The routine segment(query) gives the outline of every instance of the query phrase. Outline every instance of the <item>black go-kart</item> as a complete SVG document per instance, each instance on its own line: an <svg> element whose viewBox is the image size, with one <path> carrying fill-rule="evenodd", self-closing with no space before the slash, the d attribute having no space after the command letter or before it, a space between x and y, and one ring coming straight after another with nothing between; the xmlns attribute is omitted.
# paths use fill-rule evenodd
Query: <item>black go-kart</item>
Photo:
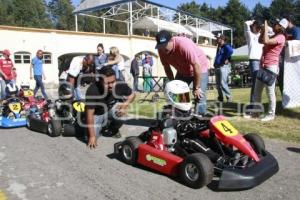
<svg viewBox="0 0 300 200"><path fill-rule="evenodd" d="M72 136L81 137L85 132L85 128L82 126L85 122L85 103L81 101L67 101L57 100L54 102L49 101L42 109L37 109L36 107L31 108L30 113L27 118L27 127L31 130L47 134L52 137L56 137L61 135L66 136Z"/></svg>

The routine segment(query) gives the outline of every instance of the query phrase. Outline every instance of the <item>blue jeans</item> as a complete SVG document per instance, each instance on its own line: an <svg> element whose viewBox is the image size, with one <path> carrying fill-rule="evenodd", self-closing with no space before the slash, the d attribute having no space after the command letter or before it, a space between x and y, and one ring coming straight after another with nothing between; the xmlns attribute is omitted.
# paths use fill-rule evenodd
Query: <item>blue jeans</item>
<svg viewBox="0 0 300 200"><path fill-rule="evenodd" d="M1 100L4 100L6 95L5 93L5 89L6 85L5 80L1 79L0 82L1 86L0 90L1 88Z"/></svg>
<svg viewBox="0 0 300 200"><path fill-rule="evenodd" d="M196 105L197 113L197 114L202 115L206 114L207 105L206 101L207 101L206 95L206 91L208 83L208 73L201 73L201 78L200 87L203 93L201 98L197 101L197 107ZM177 74L175 78L177 80L181 80L185 82L189 85L194 79L194 77L184 77L178 74Z"/></svg>
<svg viewBox="0 0 300 200"><path fill-rule="evenodd" d="M249 60L250 73L252 82L251 91L250 97L250 101L251 103L255 101L254 92L256 79L257 73L259 69L260 65L260 60Z"/></svg>
<svg viewBox="0 0 300 200"><path fill-rule="evenodd" d="M230 90L228 86L228 78L230 71L229 65L224 65L218 68L215 68L216 80L216 84L218 92L218 99L219 101L223 101L223 96L224 96L228 99L232 98L231 97L231 93Z"/></svg>
<svg viewBox="0 0 300 200"><path fill-rule="evenodd" d="M256 82L254 93L255 99L255 103L261 103L263 89L266 88L267 95L269 102L268 114L271 115L275 116L276 108L276 95L275 93L276 81L270 86L269 86L257 79ZM278 66L274 65L270 65L272 66L268 66L268 70L269 70L277 74L278 74Z"/></svg>
<svg viewBox="0 0 300 200"><path fill-rule="evenodd" d="M118 65L113 65L112 68L115 72L116 79L118 80L120 77Z"/></svg>
<svg viewBox="0 0 300 200"><path fill-rule="evenodd" d="M74 88L75 86L74 91L74 95L76 100L81 100L82 98L80 89L80 85L78 83L77 87L75 84Z"/></svg>
<svg viewBox="0 0 300 200"><path fill-rule="evenodd" d="M1 100L3 100L7 98L6 96L6 92L5 89L7 84L12 82L13 83L15 84L15 80L5 80L1 79L0 82L1 88L0 92L1 90Z"/></svg>
<svg viewBox="0 0 300 200"><path fill-rule="evenodd" d="M115 114L114 114L116 111L115 107L113 107L106 113L102 115L94 115L94 128L96 136L96 138L98 138L100 137L102 128L109 124L109 128L112 129L114 130L111 130L117 132L122 125L123 125L123 121L119 119L116 119Z"/></svg>
<svg viewBox="0 0 300 200"><path fill-rule="evenodd" d="M39 89L40 87L41 89L42 94L45 99L48 99L48 97L45 91L44 85L42 79L42 75L34 75L34 78L36 82L36 85L34 91L34 96L36 96L36 94Z"/></svg>
<svg viewBox="0 0 300 200"><path fill-rule="evenodd" d="M133 75L133 91L138 91L138 75Z"/></svg>

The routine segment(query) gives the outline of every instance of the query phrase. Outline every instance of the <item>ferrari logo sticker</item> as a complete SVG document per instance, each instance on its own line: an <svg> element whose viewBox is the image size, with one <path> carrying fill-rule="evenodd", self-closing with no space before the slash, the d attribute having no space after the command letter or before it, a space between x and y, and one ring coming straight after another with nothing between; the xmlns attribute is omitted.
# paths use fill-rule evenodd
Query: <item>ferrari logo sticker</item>
<svg viewBox="0 0 300 200"><path fill-rule="evenodd" d="M238 135L238 131L227 121L226 120L223 120L219 121L214 124L217 129L225 136L230 137Z"/></svg>
<svg viewBox="0 0 300 200"><path fill-rule="evenodd" d="M25 91L24 92L24 97L29 97L34 95L34 94L33 90L27 90Z"/></svg>
<svg viewBox="0 0 300 200"><path fill-rule="evenodd" d="M77 102L73 103L73 108L78 112L84 112L85 110L85 104L82 102Z"/></svg>
<svg viewBox="0 0 300 200"><path fill-rule="evenodd" d="M146 155L146 160L150 162L150 161L154 161L152 162L154 163L161 166L165 166L167 164L165 160L155 157L149 154Z"/></svg>
<svg viewBox="0 0 300 200"><path fill-rule="evenodd" d="M0 190L0 200L7 200L7 199L4 193Z"/></svg>
<svg viewBox="0 0 300 200"><path fill-rule="evenodd" d="M15 113L19 113L21 110L21 103L10 103L9 105L9 109L13 112Z"/></svg>

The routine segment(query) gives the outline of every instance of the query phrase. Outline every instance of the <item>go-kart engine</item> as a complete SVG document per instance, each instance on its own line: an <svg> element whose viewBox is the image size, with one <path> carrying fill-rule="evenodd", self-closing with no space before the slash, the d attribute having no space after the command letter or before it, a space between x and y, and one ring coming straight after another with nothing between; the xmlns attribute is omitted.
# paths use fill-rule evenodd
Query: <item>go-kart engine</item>
<svg viewBox="0 0 300 200"><path fill-rule="evenodd" d="M174 145L177 141L177 134L176 130L172 127L168 127L170 128L164 128L163 131L163 137L164 143L168 150L168 151L173 152L174 150Z"/></svg>

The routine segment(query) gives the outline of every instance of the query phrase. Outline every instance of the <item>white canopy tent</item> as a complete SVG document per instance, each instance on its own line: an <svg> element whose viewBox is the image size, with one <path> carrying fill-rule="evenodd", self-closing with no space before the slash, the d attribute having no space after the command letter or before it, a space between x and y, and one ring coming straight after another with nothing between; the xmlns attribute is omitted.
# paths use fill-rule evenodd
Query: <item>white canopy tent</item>
<svg viewBox="0 0 300 200"><path fill-rule="evenodd" d="M103 20L103 31L105 34L105 25L106 20L127 23L128 35L133 35L133 28L145 28L145 24L139 21L145 20L154 26L152 28L149 24L148 28L153 31L156 31L160 29L164 29L178 33L185 33L189 35L208 37L210 40L214 38L210 32L214 32L216 31L221 32L230 30L231 36L231 43L233 39L232 36L233 31L232 27L220 23L200 16L196 16L186 12L179 10L157 3L153 2L150 0L85 0L74 10L75 20L75 27L78 32L78 22L77 17L80 15L98 18ZM199 30L195 30L187 29L180 24L187 24ZM105 11L100 13L94 13L99 10ZM164 19L170 19L170 21L164 21Z"/></svg>
<svg viewBox="0 0 300 200"><path fill-rule="evenodd" d="M214 34L212 32L199 28L198 28L188 25L183 26L192 32L194 36L198 38L199 36L208 38L212 39L216 39Z"/></svg>
<svg viewBox="0 0 300 200"><path fill-rule="evenodd" d="M133 23L133 28L136 29L144 29L148 28L150 31L157 32L162 29L165 30L176 33L184 33L191 36L194 34L183 26L179 24L155 18L149 17L146 16Z"/></svg>

